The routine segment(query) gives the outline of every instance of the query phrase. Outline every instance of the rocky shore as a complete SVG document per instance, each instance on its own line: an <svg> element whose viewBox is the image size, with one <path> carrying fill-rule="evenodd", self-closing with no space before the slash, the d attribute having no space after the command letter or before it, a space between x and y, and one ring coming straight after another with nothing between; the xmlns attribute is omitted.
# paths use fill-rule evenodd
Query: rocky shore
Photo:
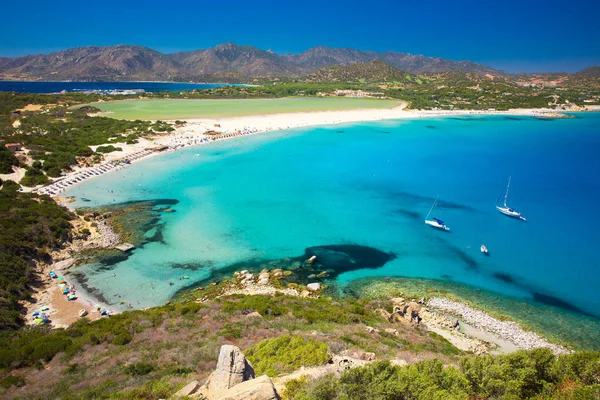
<svg viewBox="0 0 600 400"><path fill-rule="evenodd" d="M485 331L496 335L515 344L518 349L550 348L556 354L563 354L571 352L564 347L559 345L553 344L533 332L526 331L515 322L509 321L502 321L489 315L483 311L474 308L464 303L445 298L433 297L427 302L427 306L430 308L455 315L461 318L467 323L477 329Z"/></svg>

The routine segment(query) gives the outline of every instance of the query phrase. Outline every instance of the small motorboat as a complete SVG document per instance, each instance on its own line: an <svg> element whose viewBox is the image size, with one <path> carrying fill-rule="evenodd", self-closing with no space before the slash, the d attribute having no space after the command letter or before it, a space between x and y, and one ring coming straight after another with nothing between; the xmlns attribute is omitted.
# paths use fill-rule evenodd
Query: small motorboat
<svg viewBox="0 0 600 400"><path fill-rule="evenodd" d="M82 317L80 318L87 316L85 315L89 315L88 314L87 310L83 309L82 308L79 312L79 317Z"/></svg>
<svg viewBox="0 0 600 400"><path fill-rule="evenodd" d="M481 253L485 255L489 255L488 249L483 243L480 248Z"/></svg>

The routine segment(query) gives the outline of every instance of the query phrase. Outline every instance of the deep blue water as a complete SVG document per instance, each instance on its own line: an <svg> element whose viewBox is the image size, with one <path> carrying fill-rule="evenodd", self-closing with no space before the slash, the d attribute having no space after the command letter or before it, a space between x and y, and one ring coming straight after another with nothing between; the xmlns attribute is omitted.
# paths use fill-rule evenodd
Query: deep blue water
<svg viewBox="0 0 600 400"><path fill-rule="evenodd" d="M600 239L598 202L600 195L600 114L584 113L575 119L549 120L495 116L402 120L277 132L196 147L150 159L77 186L65 194L77 197L76 206L91 206L139 200L176 199L175 214L161 214L161 240L134 250L128 259L113 265L89 264L80 268L87 276L89 285L105 293L107 298L145 306L163 303L178 289L231 264L251 260L273 260L302 255L307 246L357 244L396 254L396 258L379 268L355 269L337 276L340 285L367 276L400 276L439 279L483 288L505 296L533 300L583 314L600 316L600 259L596 253ZM510 219L495 210L496 201L505 189L509 175L513 177L508 204L525 215L527 222ZM441 201L434 214L453 228L451 233L440 232L423 224L425 216L437 195ZM491 249L489 258L479 253L481 243ZM182 275L190 276L190 280L180 281Z"/></svg>
<svg viewBox="0 0 600 400"><path fill-rule="evenodd" d="M223 86L225 84L206 84L184 83L148 82L62 82L0 81L0 92L6 92L10 91L32 93L58 93L64 90L71 92L98 91L125 90L142 89L147 92L165 92L163 91L176 92L186 90L198 90Z"/></svg>

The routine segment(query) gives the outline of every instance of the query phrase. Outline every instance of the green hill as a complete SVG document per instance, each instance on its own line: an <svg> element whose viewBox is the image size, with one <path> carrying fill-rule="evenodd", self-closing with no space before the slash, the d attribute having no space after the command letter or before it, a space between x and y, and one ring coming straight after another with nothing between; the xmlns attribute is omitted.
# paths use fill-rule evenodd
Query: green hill
<svg viewBox="0 0 600 400"><path fill-rule="evenodd" d="M333 65L319 69L305 78L305 82L318 83L333 83L337 82L350 83L380 83L411 82L414 76L398 69L380 60L375 59L371 61L363 63L356 63L345 66Z"/></svg>

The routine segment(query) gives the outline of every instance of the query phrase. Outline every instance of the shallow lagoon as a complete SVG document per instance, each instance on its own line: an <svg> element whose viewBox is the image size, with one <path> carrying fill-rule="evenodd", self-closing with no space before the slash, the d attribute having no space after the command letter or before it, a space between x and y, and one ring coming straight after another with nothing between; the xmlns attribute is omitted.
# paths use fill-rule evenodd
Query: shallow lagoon
<svg viewBox="0 0 600 400"><path fill-rule="evenodd" d="M281 98L279 99L251 99L201 100L179 99L141 100L131 100L96 103L90 104L106 112L110 112L108 116L121 119L176 119L225 117L285 113L342 110L394 108L402 103L396 100L365 99L351 98Z"/></svg>
<svg viewBox="0 0 600 400"><path fill-rule="evenodd" d="M358 244L396 255L380 268L356 269L336 276L338 286L369 276L398 276L428 278L466 284L518 298L535 300L567 310L598 316L600 307L598 260L594 251L600 235L592 222L597 218L596 204L600 190L600 160L596 154L600 146L600 114L579 114L577 119L545 121L533 118L467 117L392 121L270 133L192 148L148 160L79 185L65 194L77 197L76 206L95 206L142 200L171 199L179 202L172 206L176 213L159 213L159 223L145 234L157 238L134 250L126 260L108 264L99 262L80 267L89 285L117 307L121 301L139 307L161 304L182 288L210 276L212 271L240 262L274 260L303 255L308 246ZM509 175L513 176L509 204L527 216L527 223L508 218L495 211L494 204L504 189ZM453 228L451 233L438 232L422 222L437 194L441 200L435 214ZM487 258L478 249L483 242L491 251Z"/></svg>

